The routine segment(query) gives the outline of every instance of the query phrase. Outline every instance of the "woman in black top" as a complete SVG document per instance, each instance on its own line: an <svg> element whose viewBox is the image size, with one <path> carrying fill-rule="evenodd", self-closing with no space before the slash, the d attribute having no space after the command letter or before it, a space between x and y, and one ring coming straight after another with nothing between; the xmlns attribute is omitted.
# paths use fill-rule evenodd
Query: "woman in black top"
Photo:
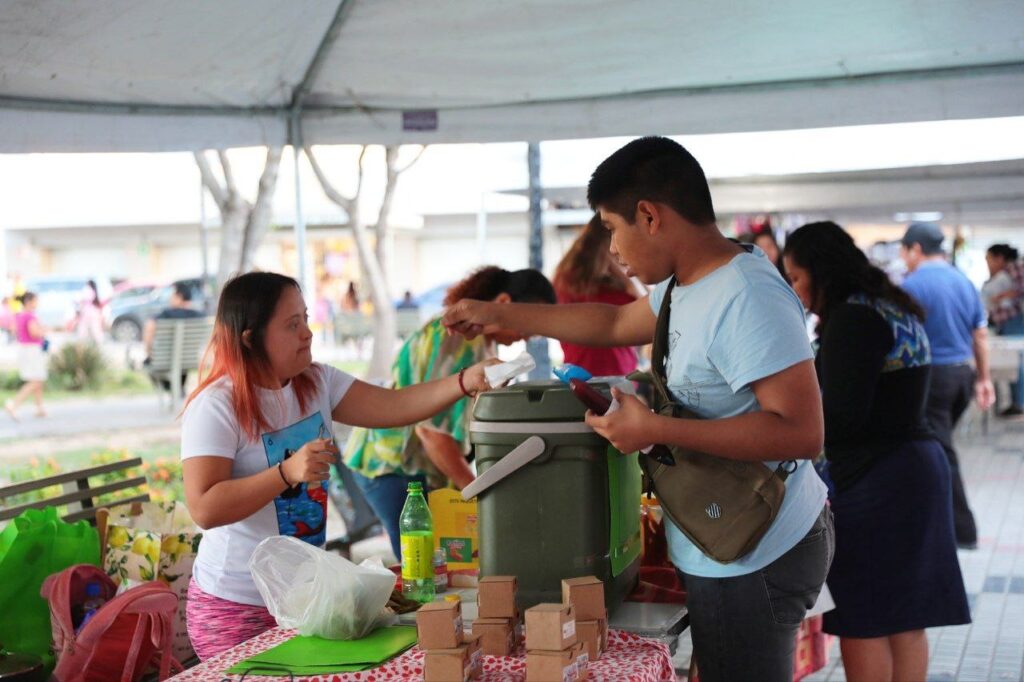
<svg viewBox="0 0 1024 682"><path fill-rule="evenodd" d="M836 532L836 554L827 581L837 608L825 614L825 631L839 636L847 681L925 680L929 648L924 628L971 622L956 552L953 530L949 468L941 445L930 434L924 417L931 359L929 343L922 325L923 310L908 294L891 283L884 272L872 266L847 233L832 221L805 225L788 237L784 253L785 273L806 308L819 316L816 366L822 391L825 425L825 453Z"/></svg>

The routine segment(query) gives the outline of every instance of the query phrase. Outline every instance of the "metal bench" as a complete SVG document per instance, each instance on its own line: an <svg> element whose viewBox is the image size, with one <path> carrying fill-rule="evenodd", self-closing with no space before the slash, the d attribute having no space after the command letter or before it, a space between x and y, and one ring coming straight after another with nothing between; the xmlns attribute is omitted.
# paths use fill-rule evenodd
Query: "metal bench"
<svg viewBox="0 0 1024 682"><path fill-rule="evenodd" d="M174 409L182 397L182 375L199 369L202 354L212 334L214 318L201 317L178 319L157 319L155 334L146 370L161 398L166 392L169 383L169 409Z"/></svg>
<svg viewBox="0 0 1024 682"><path fill-rule="evenodd" d="M129 474L127 478L109 483L94 485L90 484L90 478L115 472L131 470L143 464L140 457L116 462L0 487L0 523L14 518L28 509L40 509L50 506L67 507L61 517L69 523L85 519L95 524L97 510L101 507L107 508L131 503L150 501L148 492L115 501L99 500L114 493L145 485L147 481L144 475L133 476ZM60 494L34 501L9 504L8 500L30 492L42 490L59 485L62 489Z"/></svg>

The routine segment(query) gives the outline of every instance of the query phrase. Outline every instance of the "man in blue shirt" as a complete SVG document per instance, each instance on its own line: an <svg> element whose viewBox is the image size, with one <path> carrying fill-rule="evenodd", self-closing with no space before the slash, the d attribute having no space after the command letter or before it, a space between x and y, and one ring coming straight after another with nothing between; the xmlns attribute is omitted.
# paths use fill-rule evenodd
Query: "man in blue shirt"
<svg viewBox="0 0 1024 682"><path fill-rule="evenodd" d="M733 460L759 461L772 468L780 460L802 460L786 481L786 497L773 523L753 552L725 565L710 558L673 525L667 529L671 558L686 582L694 648L702 681L735 680L791 681L796 631L808 608L813 604L828 571L834 545L831 512L825 507L826 489L808 460L820 454L824 430L820 395L800 301L759 247L745 249L723 236L717 225L707 181L697 160L675 141L656 136L631 141L597 166L588 186L588 200L611 235L610 251L629 275L656 287L652 294L624 306L590 303L559 305L501 304L464 300L446 310L444 321L449 328L472 338L499 320L504 328L587 346L636 346L653 342L658 311L671 282L668 352L664 369L674 399L704 419L679 419L657 415L635 398L614 391L622 408L608 416L587 415L587 423L622 452L633 452L653 443L673 444Z"/></svg>
<svg viewBox="0 0 1024 682"><path fill-rule="evenodd" d="M970 402L973 393L980 409L987 410L993 402L995 395L989 372L987 337L987 318L978 293L966 276L946 261L942 247L943 235L939 227L932 223L911 223L902 239L901 254L910 272L902 286L920 303L927 313L924 325L931 345L932 365L927 411L929 424L944 447L951 470L954 523L957 543L962 548L977 548L977 527L967 501L953 440L953 431Z"/></svg>

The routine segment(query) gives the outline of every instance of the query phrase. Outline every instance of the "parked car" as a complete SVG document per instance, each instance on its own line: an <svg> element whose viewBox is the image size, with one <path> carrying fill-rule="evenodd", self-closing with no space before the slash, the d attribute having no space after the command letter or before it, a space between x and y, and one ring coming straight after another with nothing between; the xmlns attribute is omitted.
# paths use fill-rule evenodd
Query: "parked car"
<svg viewBox="0 0 1024 682"><path fill-rule="evenodd" d="M79 306L83 300L87 282L91 279L95 282L101 302L106 301L111 296L112 290L110 279L104 276L42 276L26 280L26 289L38 295L38 307L36 313L40 322L45 328L56 329L66 329L75 319Z"/></svg>
<svg viewBox="0 0 1024 682"><path fill-rule="evenodd" d="M139 296L117 296L108 304L107 313L110 325L111 336L116 340L122 342L132 342L141 340L143 327L146 321L153 318L169 306L174 286L180 282L186 284L192 293L191 307L208 313L212 303L211 292L212 287L203 285L202 278L190 278L176 281L164 286L156 287L147 294Z"/></svg>

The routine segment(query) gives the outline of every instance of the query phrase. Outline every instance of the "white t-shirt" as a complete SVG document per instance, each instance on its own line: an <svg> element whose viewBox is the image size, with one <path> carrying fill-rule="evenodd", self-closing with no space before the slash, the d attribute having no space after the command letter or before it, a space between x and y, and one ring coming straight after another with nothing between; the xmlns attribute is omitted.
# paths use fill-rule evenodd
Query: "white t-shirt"
<svg viewBox="0 0 1024 682"><path fill-rule="evenodd" d="M232 478L240 478L256 474L276 465L311 440L331 435L332 413L354 381L353 377L332 367L313 363L317 389L305 411L301 411L292 384L278 390L259 389L262 409L273 429L250 441L240 426L233 407L230 380L223 379L209 386L190 403L183 416L181 457L218 456L233 459ZM265 605L249 572L248 562L257 544L267 537L278 535L292 536L320 547L325 541L327 503L327 488L320 486L309 487L304 482L296 491L286 491L252 515L240 521L205 531L193 570L195 580L204 592L236 603Z"/></svg>

